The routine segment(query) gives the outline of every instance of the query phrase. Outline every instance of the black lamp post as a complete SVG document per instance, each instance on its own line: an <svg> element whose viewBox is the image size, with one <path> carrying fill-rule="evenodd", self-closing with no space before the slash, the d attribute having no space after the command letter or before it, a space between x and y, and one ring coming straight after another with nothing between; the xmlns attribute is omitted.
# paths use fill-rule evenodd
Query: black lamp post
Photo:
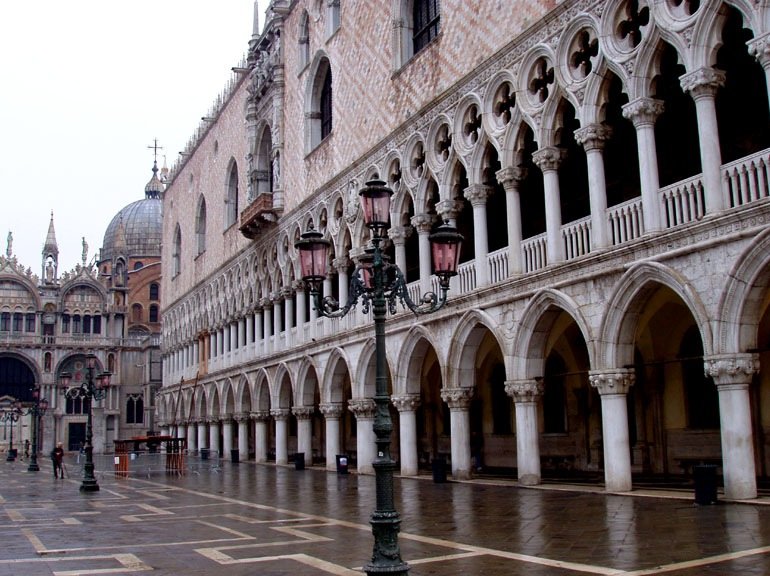
<svg viewBox="0 0 770 576"><path fill-rule="evenodd" d="M23 414L21 409L22 403L18 400L14 400L9 409L4 410L2 414L2 418L4 422L11 422L10 431L9 446L6 461L13 462L16 458L16 453L13 448L13 434L15 425Z"/></svg>
<svg viewBox="0 0 770 576"><path fill-rule="evenodd" d="M390 455L392 424L389 412L385 347L385 312L396 313L398 301L417 314L427 314L440 309L446 302L450 278L456 274L462 237L453 226L445 223L430 235L435 273L440 279L440 297L432 292L425 294L417 304L409 296L405 279L400 269L385 258L381 247L390 224L390 201L393 191L382 181L374 180L367 183L360 193L366 227L370 228L372 247L360 261L351 277L348 301L342 306L331 296L322 297L320 293L321 284L325 278L330 244L321 233L310 227L295 244L299 254L302 277L309 286L315 307L323 317L343 317L360 301L365 314L372 308L375 325L375 343L376 369L375 395L376 413L373 429L376 436L377 456L373 464L376 480L376 507L370 519L374 538L372 559L363 569L368 574L407 574L410 566L401 559L398 543L400 517L395 508L393 490L393 474L396 466Z"/></svg>
<svg viewBox="0 0 770 576"><path fill-rule="evenodd" d="M92 492L100 490L94 474L92 434L92 416L93 400L101 400L105 395L110 383L111 372L105 371L95 377L96 359L95 355L89 354L86 358L86 379L76 387L70 387L71 377L70 372L61 372L60 377L60 383L62 391L67 398L73 400L77 399L86 400L88 404L85 451L85 461L83 471L83 477L80 488L81 492Z"/></svg>
<svg viewBox="0 0 770 576"><path fill-rule="evenodd" d="M48 400L44 398L40 399L40 391L39 387L35 387L32 392L34 404L28 409L27 414L32 414L32 442L30 462L27 471L30 472L35 472L39 471L39 466L37 461L40 426L40 419L46 412L48 408Z"/></svg>

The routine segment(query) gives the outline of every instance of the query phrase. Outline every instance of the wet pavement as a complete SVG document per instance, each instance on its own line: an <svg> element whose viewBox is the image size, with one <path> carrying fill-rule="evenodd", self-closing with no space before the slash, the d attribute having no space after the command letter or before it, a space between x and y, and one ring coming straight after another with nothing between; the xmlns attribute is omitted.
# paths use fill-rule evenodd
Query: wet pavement
<svg viewBox="0 0 770 576"><path fill-rule="evenodd" d="M54 480L47 460L38 473L26 472L26 463L0 462L0 542L0 575L61 575L152 573L160 575L247 574L356 575L370 558L373 540L368 522L376 498L373 476L340 475L313 468L300 471L282 466L191 461L186 475L179 476L148 469L117 479L103 462L97 468L100 492L81 494L77 462L68 458L69 479ZM428 478L395 480L395 496L402 522L399 542L403 559L411 565L410 575L626 575L667 574L680 576L770 574L770 506L767 501L696 506L688 492L636 492L632 495L611 495L580 487L519 488L513 482L481 480L435 484Z"/></svg>

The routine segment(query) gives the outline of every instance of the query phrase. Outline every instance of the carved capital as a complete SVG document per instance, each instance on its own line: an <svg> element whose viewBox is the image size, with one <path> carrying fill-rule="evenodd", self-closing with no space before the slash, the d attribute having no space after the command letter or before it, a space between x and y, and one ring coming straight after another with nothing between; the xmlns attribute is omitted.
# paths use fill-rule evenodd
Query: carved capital
<svg viewBox="0 0 770 576"><path fill-rule="evenodd" d="M506 191L509 191L513 189L517 189L519 185L527 176L527 169L519 166L507 167L496 172L497 181L503 185Z"/></svg>
<svg viewBox="0 0 770 576"><path fill-rule="evenodd" d="M525 380L507 381L505 385L506 394L513 398L515 403L527 403L536 402L538 398L543 395L544 388L544 384L541 379L529 379Z"/></svg>
<svg viewBox="0 0 770 576"><path fill-rule="evenodd" d="M436 203L436 210L444 220L455 220L458 214L462 211L463 205L462 200L444 200Z"/></svg>
<svg viewBox="0 0 770 576"><path fill-rule="evenodd" d="M420 396L416 394L407 394L409 395L395 396L390 399L399 412L413 412L420 406Z"/></svg>
<svg viewBox="0 0 770 576"><path fill-rule="evenodd" d="M393 241L394 245L402 245L405 243L406 239L410 237L413 231L412 227L397 226L393 226L388 231L388 237Z"/></svg>
<svg viewBox="0 0 770 576"><path fill-rule="evenodd" d="M664 102L653 98L643 97L634 100L622 106L622 113L625 118L631 120L636 128L647 125L654 126L656 119L664 110Z"/></svg>
<svg viewBox="0 0 770 576"><path fill-rule="evenodd" d="M474 394L474 388L452 388L450 389L442 389L440 394L442 399L446 402L450 409L463 409L467 410L469 407Z"/></svg>
<svg viewBox="0 0 770 576"><path fill-rule="evenodd" d="M690 93L694 99L696 99L707 96L714 97L719 87L723 86L727 75L723 71L708 67L703 67L686 74L680 76L680 84L683 90Z"/></svg>
<svg viewBox="0 0 770 576"><path fill-rule="evenodd" d="M292 408L292 412L297 419L298 420L305 420L310 419L313 415L315 411L312 406L296 406Z"/></svg>
<svg viewBox="0 0 770 576"><path fill-rule="evenodd" d="M249 415L252 420L259 421L266 421L270 416L270 411L264 410L259 411L252 411Z"/></svg>
<svg viewBox="0 0 770 576"><path fill-rule="evenodd" d="M600 123L594 123L579 129L574 132L574 137L576 141L583 146L586 151L603 149L606 141L610 139L612 132L612 128Z"/></svg>
<svg viewBox="0 0 770 576"><path fill-rule="evenodd" d="M249 413L241 412L233 415L233 419L237 422L239 423L246 422L248 421L250 416Z"/></svg>
<svg viewBox="0 0 770 576"><path fill-rule="evenodd" d="M770 33L751 40L747 44L749 54L755 58L765 68L770 67Z"/></svg>
<svg viewBox="0 0 770 576"><path fill-rule="evenodd" d="M464 190L464 197L474 206L485 206L486 204L487 198L493 194L494 190L491 186L480 184L474 184Z"/></svg>
<svg viewBox="0 0 770 576"><path fill-rule="evenodd" d="M712 377L718 388L735 387L745 387L749 385L752 379L753 375L759 371L759 355L751 353L741 353L737 354L726 354L709 356L704 359L704 365L705 375Z"/></svg>
<svg viewBox="0 0 770 576"><path fill-rule="evenodd" d="M542 148L532 153L532 160L543 172L552 171L557 171L564 157L564 150L557 147L551 146L549 147Z"/></svg>
<svg viewBox="0 0 770 576"><path fill-rule="evenodd" d="M279 291L282 299L286 300L290 300L293 294L293 289L289 286L284 286Z"/></svg>
<svg viewBox="0 0 770 576"><path fill-rule="evenodd" d="M417 214L411 218L411 223L413 227L417 230L418 234L426 234L430 232L433 224L435 220L435 216L430 214L423 213L421 214Z"/></svg>
<svg viewBox="0 0 770 576"><path fill-rule="evenodd" d="M328 419L339 419L343 412L343 403L327 403L325 404L320 404L319 407L320 412Z"/></svg>
<svg viewBox="0 0 770 576"><path fill-rule="evenodd" d="M332 262L332 267L338 272L347 272L347 270L351 264L351 260L346 256L341 256L336 258Z"/></svg>
<svg viewBox="0 0 770 576"><path fill-rule="evenodd" d="M635 374L633 369L619 369L607 371L593 371L589 372L589 381L592 387L596 388L600 395L626 395L635 381Z"/></svg>
<svg viewBox="0 0 770 576"><path fill-rule="evenodd" d="M286 420L290 414L290 410L287 408L279 408L277 409L271 409L270 414L275 420L279 421Z"/></svg>
<svg viewBox="0 0 770 576"><path fill-rule="evenodd" d="M374 400L370 399L352 399L348 401L348 408L356 417L358 419L374 418L376 411L376 404Z"/></svg>

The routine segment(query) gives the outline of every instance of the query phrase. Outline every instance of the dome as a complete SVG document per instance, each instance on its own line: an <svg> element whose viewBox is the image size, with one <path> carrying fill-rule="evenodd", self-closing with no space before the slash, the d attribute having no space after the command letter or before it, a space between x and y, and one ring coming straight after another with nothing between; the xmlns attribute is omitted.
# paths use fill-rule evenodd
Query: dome
<svg viewBox="0 0 770 576"><path fill-rule="evenodd" d="M102 245L101 260L109 260L119 253L131 258L142 257L161 257L162 218L161 213L161 199L148 197L134 202L123 208L112 220L106 230Z"/></svg>

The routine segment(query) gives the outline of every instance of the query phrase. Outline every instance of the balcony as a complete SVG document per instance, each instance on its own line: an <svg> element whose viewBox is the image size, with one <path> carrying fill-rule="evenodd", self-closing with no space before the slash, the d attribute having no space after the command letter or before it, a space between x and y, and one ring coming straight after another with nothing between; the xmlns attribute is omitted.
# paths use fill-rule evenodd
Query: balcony
<svg viewBox="0 0 770 576"><path fill-rule="evenodd" d="M259 193L251 204L250 204L241 212L239 229L244 236L249 239L253 239L257 237L260 229L265 226L274 224L278 217L273 208L273 195L270 193Z"/></svg>

